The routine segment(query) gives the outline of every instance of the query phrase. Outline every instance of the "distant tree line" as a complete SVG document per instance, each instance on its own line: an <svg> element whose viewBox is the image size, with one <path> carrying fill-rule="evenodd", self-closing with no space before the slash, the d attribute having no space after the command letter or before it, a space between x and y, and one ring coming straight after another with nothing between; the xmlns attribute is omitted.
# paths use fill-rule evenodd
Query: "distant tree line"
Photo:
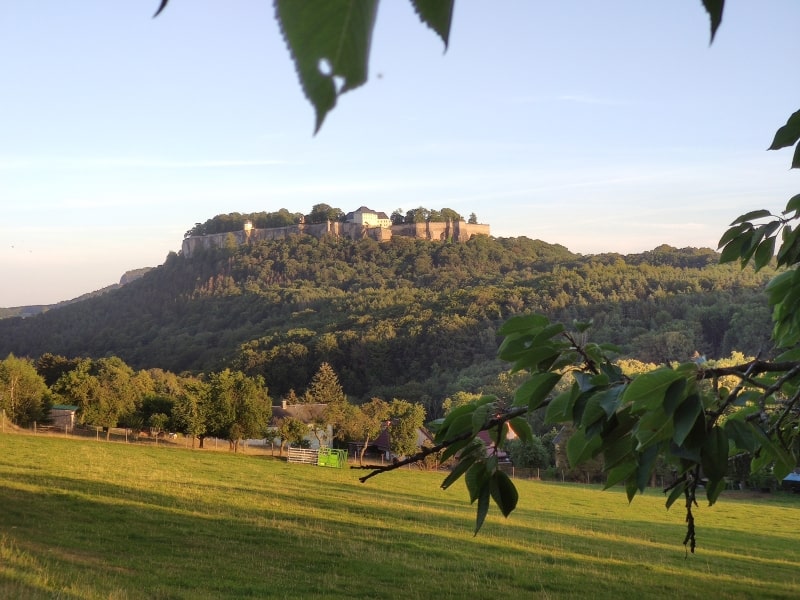
<svg viewBox="0 0 800 600"><path fill-rule="evenodd" d="M263 379L277 398L304 387L323 362L333 366L349 396L363 403L374 397L401 398L422 404L431 418L442 415L442 401L459 391L478 392L488 387L505 367L496 359L498 325L510 316L538 310L563 321L593 319L592 335L618 345L623 356L657 364L687 358L697 351L710 357L728 356L735 349L749 355L769 355L769 308L762 290L772 273L717 264L718 255L709 249L676 249L665 245L641 254L579 256L563 247L525 238L476 237L466 243L452 244L400 238L384 243L302 236L199 252L190 259L171 253L163 265L115 291L33 317L0 319L0 356L39 357L48 352L69 357L118 357L134 369L160 368L175 373L199 374L232 370Z"/></svg>
<svg viewBox="0 0 800 600"><path fill-rule="evenodd" d="M241 231L248 220L257 229L281 228L298 224L302 222L309 223L344 222L346 214L342 209L321 203L313 206L311 212L307 214L292 212L285 208L272 212L238 213L219 214L203 223L197 223L185 233L184 237L207 235ZM464 220L460 214L449 208L438 210L421 207L403 213L402 209L395 210L390 217L393 224L459 221ZM476 224L478 220L474 212L470 214L469 223Z"/></svg>

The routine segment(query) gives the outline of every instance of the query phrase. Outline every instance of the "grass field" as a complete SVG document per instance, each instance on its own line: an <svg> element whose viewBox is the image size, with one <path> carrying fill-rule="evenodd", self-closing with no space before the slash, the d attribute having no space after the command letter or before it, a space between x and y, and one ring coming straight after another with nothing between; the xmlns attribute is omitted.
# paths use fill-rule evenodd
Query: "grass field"
<svg viewBox="0 0 800 600"><path fill-rule="evenodd" d="M779 494L765 498L723 497L716 506L696 509L699 551L687 557L682 542L685 531L681 506L666 512L660 492L655 491L628 504L623 493L585 486L519 481L520 506L507 520L493 509L479 536L473 538L474 512L462 483L441 491L442 474L403 470L358 483L359 471L292 465L271 457L13 434L0 435L0 598L124 599L313 598L607 598L800 598L800 545L797 538L800 498Z"/></svg>

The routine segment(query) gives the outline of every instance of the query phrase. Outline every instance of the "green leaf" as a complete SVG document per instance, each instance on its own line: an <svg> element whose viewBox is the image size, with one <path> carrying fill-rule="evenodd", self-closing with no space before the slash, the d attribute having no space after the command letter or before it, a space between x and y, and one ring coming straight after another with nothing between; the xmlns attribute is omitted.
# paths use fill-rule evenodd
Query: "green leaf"
<svg viewBox="0 0 800 600"><path fill-rule="evenodd" d="M731 223L731 226L748 222L754 220L758 219L772 216L772 214L769 210L763 209L759 209L747 213L738 217L738 218Z"/></svg>
<svg viewBox="0 0 800 600"><path fill-rule="evenodd" d="M608 444L604 444L603 448L604 468L610 470L627 461L629 458L634 456L634 438L630 435L625 435Z"/></svg>
<svg viewBox="0 0 800 600"><path fill-rule="evenodd" d="M754 267L756 271L761 269L771 261L775 254L775 237L769 237L760 243L755 252L754 257Z"/></svg>
<svg viewBox="0 0 800 600"><path fill-rule="evenodd" d="M639 455L638 465L636 473L636 482L638 490L643 493L647 486L652 475L658 455L658 446L651 446Z"/></svg>
<svg viewBox="0 0 800 600"><path fill-rule="evenodd" d="M634 412L654 410L662 405L666 392L673 383L682 377L681 374L667 368L661 368L638 376L628 385L623 397L623 402L632 404Z"/></svg>
<svg viewBox="0 0 800 600"><path fill-rule="evenodd" d="M710 506L714 504L718 498L720 494L726 487L726 482L724 478L717 480L710 480L706 486L706 495Z"/></svg>
<svg viewBox="0 0 800 600"><path fill-rule="evenodd" d="M680 481L672 490L669 496L666 501L666 508L669 509L676 500L684 494L686 487L686 481Z"/></svg>
<svg viewBox="0 0 800 600"><path fill-rule="evenodd" d="M749 223L747 224L740 224L732 227L726 231L720 239L718 243L718 249L726 245L731 241L742 233L746 229L751 227Z"/></svg>
<svg viewBox="0 0 800 600"><path fill-rule="evenodd" d="M728 439L727 435L722 427L715 425L710 431L702 448L701 463L705 475L712 481L717 481L724 478L727 468L729 449Z"/></svg>
<svg viewBox="0 0 800 600"><path fill-rule="evenodd" d="M454 5L454 0L411 0L413 6L419 16L421 21L427 25L437 33L442 40L446 49L448 45Z"/></svg>
<svg viewBox="0 0 800 600"><path fill-rule="evenodd" d="M476 462L466 471L465 480L470 496L470 503L474 503L478 498L485 486L488 493L488 482L490 474L487 471L485 462Z"/></svg>
<svg viewBox="0 0 800 600"><path fill-rule="evenodd" d="M598 435L587 439L583 429L578 429L570 437L567 443L566 449L569 462L572 467L575 467L594 455L600 448L602 444L602 440Z"/></svg>
<svg viewBox="0 0 800 600"><path fill-rule="evenodd" d="M524 417L515 417L508 422L508 424L519 439L526 443L531 443L533 440L533 435L530 424Z"/></svg>
<svg viewBox="0 0 800 600"><path fill-rule="evenodd" d="M608 470L607 473L606 482L603 489L608 489L622 481L626 480L632 476L636 471L638 464L636 460L633 457L632 459Z"/></svg>
<svg viewBox="0 0 800 600"><path fill-rule="evenodd" d="M778 129L772 143L768 149L775 150L794 145L800 138L800 110L790 116L785 125Z"/></svg>
<svg viewBox="0 0 800 600"><path fill-rule="evenodd" d="M504 517L507 517L516 507L518 500L518 492L512 481L505 472L498 470L492 476L490 484L490 491L491 495Z"/></svg>
<svg viewBox="0 0 800 600"><path fill-rule="evenodd" d="M680 378L670 384L665 393L663 404L663 409L666 415L671 417L677 408L684 399L687 386L687 380L684 378Z"/></svg>
<svg viewBox="0 0 800 600"><path fill-rule="evenodd" d="M674 429L672 439L679 446L683 445L703 409L699 396L693 394L677 407L673 416Z"/></svg>
<svg viewBox="0 0 800 600"><path fill-rule="evenodd" d="M495 410L495 405L492 403L479 406L473 411L471 420L472 434L475 435L481 430L488 420L489 414Z"/></svg>
<svg viewBox="0 0 800 600"><path fill-rule="evenodd" d="M791 164L791 168L800 168L800 143L795 149L792 162Z"/></svg>
<svg viewBox="0 0 800 600"><path fill-rule="evenodd" d="M725 421L724 428L729 438L733 441L736 448L753 454L759 446L756 434L751 424L741 420L730 418Z"/></svg>
<svg viewBox="0 0 800 600"><path fill-rule="evenodd" d="M548 325L550 322L548 318L539 314L531 314L529 315L520 315L511 317L501 325L498 331L500 335L507 336L513 333L529 332L534 329L540 329Z"/></svg>
<svg viewBox="0 0 800 600"><path fill-rule="evenodd" d="M628 477L625 482L626 486L626 494L629 504L633 500L638 490L636 479L635 477Z"/></svg>
<svg viewBox="0 0 800 600"><path fill-rule="evenodd" d="M783 212L784 215L788 215L789 213L793 212L795 213L791 218L797 218L800 214L800 193L791 198L787 203L785 210Z"/></svg>
<svg viewBox="0 0 800 600"><path fill-rule="evenodd" d="M547 425L565 422L572 419L572 410L574 399L572 390L562 393L557 396L548 404L545 415L545 424Z"/></svg>
<svg viewBox="0 0 800 600"><path fill-rule="evenodd" d="M535 373L515 390L514 406L522 406L527 405L529 410L533 411L541 405L561 378L560 374L549 372Z"/></svg>
<svg viewBox="0 0 800 600"><path fill-rule="evenodd" d="M555 323L543 328L541 331L536 334L533 340L533 344L540 344L549 339L566 331L562 323Z"/></svg>
<svg viewBox="0 0 800 600"><path fill-rule="evenodd" d="M726 244L720 255L719 263L725 263L739 260L742 255L746 253L749 247L751 231L746 231Z"/></svg>
<svg viewBox="0 0 800 600"><path fill-rule="evenodd" d="M723 14L724 4L724 0L703 0L703 4L710 18L711 32L711 42L713 42L715 35L721 23Z"/></svg>
<svg viewBox="0 0 800 600"><path fill-rule="evenodd" d="M674 431L673 420L667 417L661 408L644 414L640 419L636 429L635 438L638 442L636 450L642 452L658 443L672 438Z"/></svg>
<svg viewBox="0 0 800 600"><path fill-rule="evenodd" d="M461 459L457 464L456 464L441 484L441 489L446 489L456 481L474 464L476 457L472 455Z"/></svg>
<svg viewBox="0 0 800 600"><path fill-rule="evenodd" d="M483 524L488 513L490 494L490 486L487 481L481 488L479 492L477 509L476 524L474 535L477 535Z"/></svg>
<svg viewBox="0 0 800 600"><path fill-rule="evenodd" d="M482 441L475 440L474 438L468 438L450 444L443 452L439 461L444 462L461 451L461 460L463 460L466 454L476 452L484 449L484 445Z"/></svg>
<svg viewBox="0 0 800 600"><path fill-rule="evenodd" d="M338 96L363 84L367 79L369 52L377 8L377 0L327 0L323 3L315 2L298 2L294 0L275 0L277 19L295 65L303 91L316 110L315 133L319 130L328 112L335 106Z"/></svg>

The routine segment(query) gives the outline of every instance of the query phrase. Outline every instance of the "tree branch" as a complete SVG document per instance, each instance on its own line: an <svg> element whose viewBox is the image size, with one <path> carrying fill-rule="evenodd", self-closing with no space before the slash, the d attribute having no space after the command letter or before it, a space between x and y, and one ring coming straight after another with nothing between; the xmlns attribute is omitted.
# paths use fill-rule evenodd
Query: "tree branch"
<svg viewBox="0 0 800 600"><path fill-rule="evenodd" d="M415 463L430 455L442 450L460 441L464 441L477 434L471 431L466 431L459 435L432 446L421 448L419 452L402 460L386 465L369 465L351 466L352 469L360 469L371 470L372 472L358 479L363 483L375 476L382 473L394 470L406 465ZM529 411L526 405L525 407L519 407L504 414L496 416L485 423L478 431L485 431L502 424L512 419L525 414ZM548 405L544 402L542 406Z"/></svg>

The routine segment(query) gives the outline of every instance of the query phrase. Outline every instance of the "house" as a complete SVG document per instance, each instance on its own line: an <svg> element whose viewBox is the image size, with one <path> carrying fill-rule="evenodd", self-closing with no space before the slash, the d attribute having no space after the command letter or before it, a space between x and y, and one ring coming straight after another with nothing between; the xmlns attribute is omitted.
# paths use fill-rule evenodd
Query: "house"
<svg viewBox="0 0 800 600"><path fill-rule="evenodd" d="M330 445L333 439L333 427L325 422L325 412L328 404L320 403L307 403L289 404L283 400L280 406L273 406L272 413L271 426L276 428L280 420L290 417L297 419L309 426L309 433L305 436L304 441L308 442L308 447L312 449L318 449L322 446Z"/></svg>
<svg viewBox="0 0 800 600"><path fill-rule="evenodd" d="M390 427L384 427L380 434L374 440L369 442L365 456L371 456L382 460L389 461L396 457L392 454L391 450ZM433 436L427 429L421 427L417 429L417 447L420 448L428 444L433 445L435 444ZM364 445L364 441L360 442L348 442L348 455L355 458L359 457Z"/></svg>
<svg viewBox="0 0 800 600"><path fill-rule="evenodd" d="M53 426L58 428L62 428L66 431L71 431L74 427L76 414L79 407L75 405L70 405L56 404L51 407L49 415Z"/></svg>
<svg viewBox="0 0 800 600"><path fill-rule="evenodd" d="M388 228L392 226L391 219L383 212L374 211L365 206L362 206L355 211L348 213L345 217L345 222L352 223L368 227Z"/></svg>

